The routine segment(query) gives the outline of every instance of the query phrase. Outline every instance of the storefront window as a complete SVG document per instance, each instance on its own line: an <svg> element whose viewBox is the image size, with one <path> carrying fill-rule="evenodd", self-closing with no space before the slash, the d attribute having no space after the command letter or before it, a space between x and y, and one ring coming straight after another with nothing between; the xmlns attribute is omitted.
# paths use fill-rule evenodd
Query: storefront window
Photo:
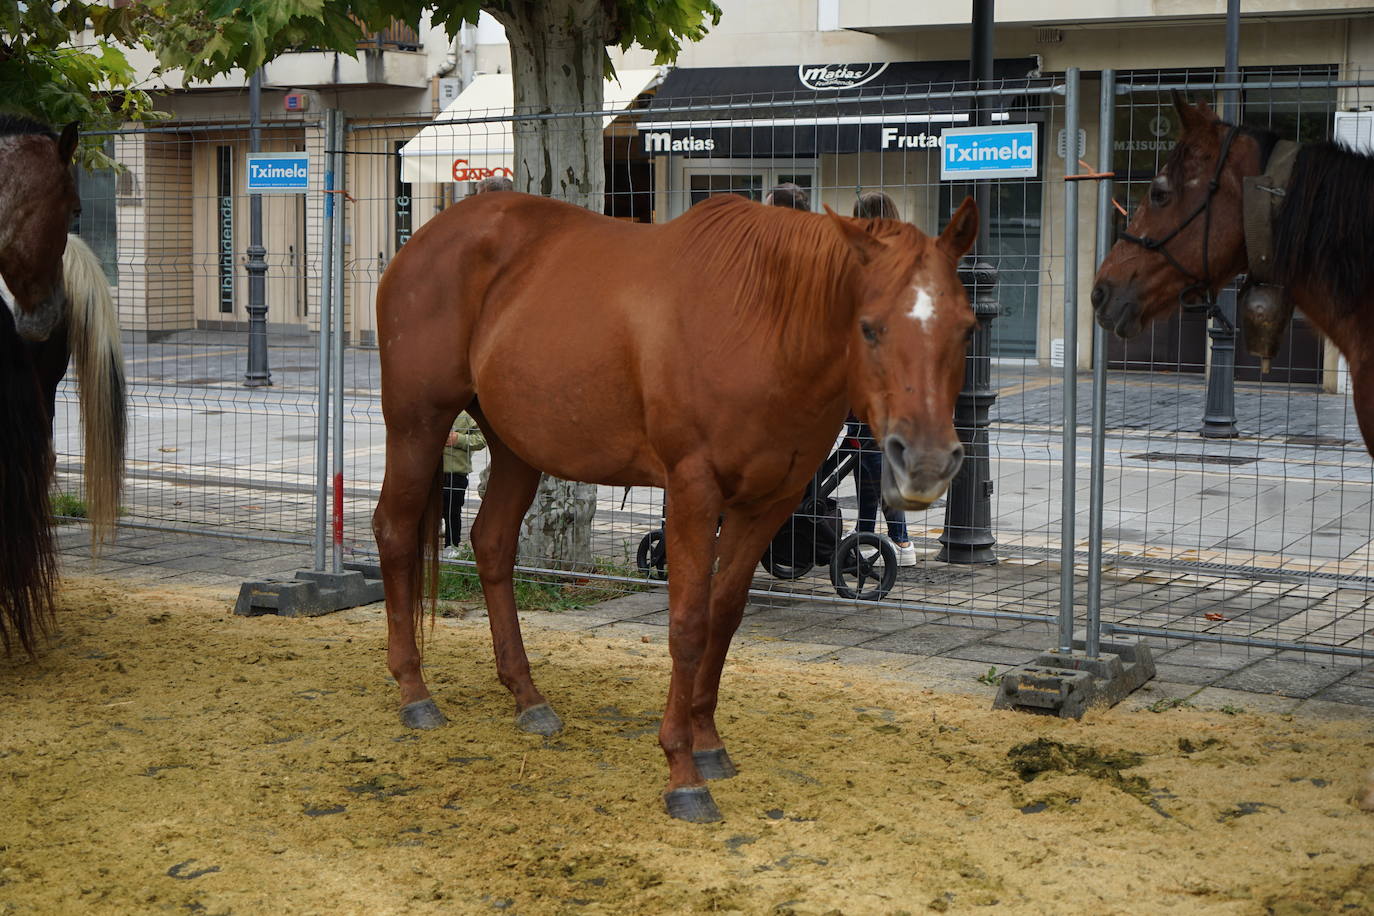
<svg viewBox="0 0 1374 916"><path fill-rule="evenodd" d="M1038 180L991 180L989 227L992 251L985 253L998 270L997 288L998 316L992 323L992 356L1003 358L1035 358L1037 348L1037 327L1043 183ZM972 185L951 183L941 185L941 230L965 197L973 193Z"/></svg>
<svg viewBox="0 0 1374 916"><path fill-rule="evenodd" d="M99 258L110 286L117 286L119 277L116 196L116 172L110 169L87 170L77 169L77 179L81 211L74 221L71 231L84 240ZM104 150L107 156L114 156L113 140L107 139Z"/></svg>

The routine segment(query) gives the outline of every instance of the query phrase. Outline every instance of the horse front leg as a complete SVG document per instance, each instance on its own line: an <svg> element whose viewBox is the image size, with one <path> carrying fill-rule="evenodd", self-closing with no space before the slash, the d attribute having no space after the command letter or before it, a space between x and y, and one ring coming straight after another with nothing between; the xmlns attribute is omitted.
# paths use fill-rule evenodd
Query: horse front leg
<svg viewBox="0 0 1374 916"><path fill-rule="evenodd" d="M411 728L436 728L446 721L431 697L423 676L416 632L423 611L421 575L425 547L437 562L439 466L442 446L454 417L443 412L415 412L387 418L386 471L372 526L380 556L386 602L388 638L387 664L400 689L402 722Z"/></svg>
<svg viewBox="0 0 1374 916"><path fill-rule="evenodd" d="M719 569L713 579L710 600L709 635L695 681L691 715L693 738L693 757L700 775L707 779L732 778L737 772L718 732L715 719L721 675L731 641L740 624L753 575L767 545L799 501L798 495L759 507L733 508L727 512L717 545Z"/></svg>
<svg viewBox="0 0 1374 916"><path fill-rule="evenodd" d="M701 777L693 757L691 713L696 681L707 642L717 522L722 500L712 474L704 468L694 473L680 470L668 481L668 499L672 508L665 525L667 555L672 559L669 580L669 649L672 667L667 703L658 737L669 766L669 779L663 800L671 817L698 823L720 821L721 815Z"/></svg>

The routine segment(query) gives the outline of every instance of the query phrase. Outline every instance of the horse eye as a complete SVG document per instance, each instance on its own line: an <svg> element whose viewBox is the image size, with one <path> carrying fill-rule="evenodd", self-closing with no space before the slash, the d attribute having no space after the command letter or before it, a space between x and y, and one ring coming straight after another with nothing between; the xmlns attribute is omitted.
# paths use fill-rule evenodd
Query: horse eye
<svg viewBox="0 0 1374 916"><path fill-rule="evenodd" d="M882 332L882 329L871 324L865 320L861 320L860 325L861 331L866 341L870 344L877 345Z"/></svg>
<svg viewBox="0 0 1374 916"><path fill-rule="evenodd" d="M1152 187L1149 193L1149 200L1152 206L1159 208L1166 206L1170 200L1170 196L1167 190L1157 187Z"/></svg>

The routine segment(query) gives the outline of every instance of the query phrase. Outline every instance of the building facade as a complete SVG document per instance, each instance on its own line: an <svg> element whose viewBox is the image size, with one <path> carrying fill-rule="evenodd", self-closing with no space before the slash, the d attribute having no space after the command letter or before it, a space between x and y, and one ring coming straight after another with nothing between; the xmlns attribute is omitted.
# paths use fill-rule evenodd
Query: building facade
<svg viewBox="0 0 1374 916"><path fill-rule="evenodd" d="M938 94L968 77L968 1L915 4L898 0L721 0L723 20L703 41L685 46L674 67L645 82L652 56L638 49L612 55L618 72L635 75L606 128L608 212L625 219L667 220L706 195L725 191L759 197L784 180L811 189L812 205L848 213L857 193L879 187L894 196L904 217L934 233L958 204L969 185L939 179L939 142L945 128L971 123L970 97ZM1039 125L1036 176L994 182L991 235L1001 271L994 355L1046 364L1055 358L1063 324L1064 169L1056 152L1063 102L1029 90L1076 67L1083 72L1080 152L1086 162L1096 162L1098 77L1105 67L1138 84L1215 82L1224 58L1224 5L1210 0L1050 0L997 2L994 54L1001 93L984 99L994 122ZM509 55L498 25L486 19L454 43L437 30L376 35L357 60L322 52L287 55L265 68L264 112L274 112L263 147L302 151L323 163L319 111L336 107L349 117L348 325L355 341L369 340L374 282L400 243L435 213L468 191L481 170L502 170L492 127L469 123L436 173L406 167L407 148L445 109L461 120L495 112L488 96L460 100L477 76L509 72ZM200 88L167 81L163 107L175 116L165 127L111 139L125 174L89 177L92 194L109 200L81 229L109 254L126 326L149 334L242 324L246 202L240 186L247 139L245 79L237 73ZM1352 0L1257 0L1242 10L1240 62L1250 82L1241 99L1247 119L1267 121L1285 135L1306 140L1330 134L1335 112L1374 104L1374 90L1329 85L1374 70L1374 11ZM269 321L286 329L309 329L314 321L322 193L268 201ZM1128 207L1172 147L1173 116L1167 93L1133 92L1117 108L1114 152L1120 202ZM1119 365L1202 371L1206 360L1203 319L1182 314L1130 349L1114 343L1111 357ZM1299 321L1290 381L1315 382L1335 366L1335 356ZM1089 227L1079 233L1079 324L1088 327L1094 236ZM1083 187L1079 214L1092 214L1094 190ZM1085 333L1075 358L1085 367L1090 357ZM1268 87L1273 81L1312 83L1303 89ZM857 96L867 102L842 106L829 100ZM1219 105L1219 93L1199 91L1193 94Z"/></svg>

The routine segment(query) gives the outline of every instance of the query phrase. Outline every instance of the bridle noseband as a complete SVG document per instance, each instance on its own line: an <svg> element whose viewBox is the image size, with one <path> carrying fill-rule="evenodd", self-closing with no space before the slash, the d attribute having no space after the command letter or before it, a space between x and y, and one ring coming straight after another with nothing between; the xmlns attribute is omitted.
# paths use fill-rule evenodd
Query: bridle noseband
<svg viewBox="0 0 1374 916"><path fill-rule="evenodd" d="M1211 218L1211 202L1219 188L1221 175L1228 158L1231 146L1240 129L1238 125L1231 125L1222 144L1214 172L1208 186L1206 196L1183 221L1162 238L1154 239L1148 236L1136 236L1122 230L1119 235L1120 239L1139 245L1146 250L1159 253L1191 283L1179 292L1179 303L1185 308L1189 307L1187 300L1192 292L1201 291L1205 309L1210 316L1233 328L1233 324L1217 306L1212 290L1208 252ZM1204 230L1202 252L1202 277L1183 267L1165 246L1191 224L1201 214L1204 219Z"/></svg>

